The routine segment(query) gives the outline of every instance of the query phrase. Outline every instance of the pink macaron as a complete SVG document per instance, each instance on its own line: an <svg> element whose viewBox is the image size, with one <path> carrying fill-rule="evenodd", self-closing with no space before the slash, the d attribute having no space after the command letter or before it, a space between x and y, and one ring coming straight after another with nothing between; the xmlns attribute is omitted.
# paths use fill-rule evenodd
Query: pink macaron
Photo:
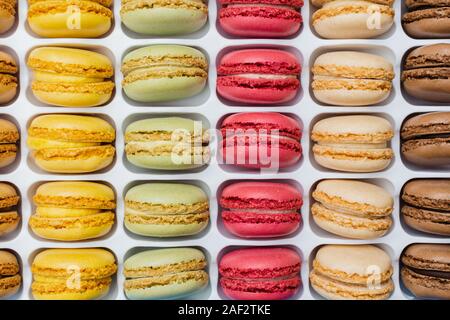
<svg viewBox="0 0 450 320"><path fill-rule="evenodd" d="M219 265L220 281L220 285L224 294L231 299L244 300L278 300L290 298L297 293L301 286L300 270L301 268L301 258L295 250L289 248L279 247L260 247L258 248L247 248L234 250L227 253L221 258Z"/></svg>
<svg viewBox="0 0 450 320"><path fill-rule="evenodd" d="M224 188L220 196L220 204L223 209L221 214L223 223L226 229L232 234L245 238L278 237L290 234L298 229L301 221L301 216L298 212L302 205L302 194L297 188L287 183L265 182L251 181L253 182L239 182L231 184Z"/></svg>
<svg viewBox="0 0 450 320"><path fill-rule="evenodd" d="M247 168L257 169L264 168L276 169L289 167L295 164L300 160L302 153L302 149L300 141L302 133L302 128L300 123L293 118L279 113L269 112L256 112L254 113L239 113L233 114L225 118L221 123L220 128L222 139L222 148L219 149L221 160L224 164Z"/></svg>
<svg viewBox="0 0 450 320"><path fill-rule="evenodd" d="M301 66L297 57L293 54L284 50L270 49L246 49L229 52L221 58L218 66L217 91L221 97L233 102L237 103L270 105L287 103L295 98L300 88L300 79Z"/></svg>
<svg viewBox="0 0 450 320"><path fill-rule="evenodd" d="M241 37L255 37L278 38L291 36L297 32L300 28L302 20L300 9L303 5L303 0L220 0L221 8L219 11L219 21L220 25L224 31L231 35Z"/></svg>

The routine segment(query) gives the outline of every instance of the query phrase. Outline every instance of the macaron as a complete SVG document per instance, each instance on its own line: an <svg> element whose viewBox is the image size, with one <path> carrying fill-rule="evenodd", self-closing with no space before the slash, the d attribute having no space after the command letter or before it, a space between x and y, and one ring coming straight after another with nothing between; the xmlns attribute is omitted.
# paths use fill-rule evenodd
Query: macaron
<svg viewBox="0 0 450 320"><path fill-rule="evenodd" d="M294 232L298 229L301 222L301 216L299 211L303 203L302 194L297 188L287 183L251 181L252 182L239 182L233 183L225 187L221 192L219 201L222 208L221 217L224 225L227 231L239 237L246 238L261 238L285 236Z"/></svg>
<svg viewBox="0 0 450 320"><path fill-rule="evenodd" d="M88 300L101 298L108 294L112 280L112 276L117 272L117 267L114 255L108 250L96 248L74 248L72 249L47 249L40 252L34 257L31 267L33 277L33 281L31 285L31 291L34 298L38 300Z"/></svg>
<svg viewBox="0 0 450 320"><path fill-rule="evenodd" d="M217 93L223 98L235 103L273 105L286 103L293 100L300 89L300 79L301 65L299 59L293 54L285 50L273 49L245 49L228 52L220 59L217 69Z"/></svg>
<svg viewBox="0 0 450 320"><path fill-rule="evenodd" d="M403 203L401 210L402 218L406 225L416 230L430 234L434 234L446 236L450 236L450 179L418 179L409 181L404 185L401 196Z"/></svg>
<svg viewBox="0 0 450 320"><path fill-rule="evenodd" d="M378 104L385 100L390 94L392 87L391 81L394 77L394 72L392 64L382 56L362 52L352 51L337 51L325 53L317 57L312 68L313 78L311 85L315 98L325 104L341 106L362 106Z"/></svg>
<svg viewBox="0 0 450 320"><path fill-rule="evenodd" d="M238 113L227 116L220 125L220 129L222 138L222 147L219 149L221 160L224 164L253 169L268 168L285 168L295 165L300 160L302 153L302 149L300 141L302 133L302 125L295 119L279 113L267 112L256 112L254 113Z"/></svg>
<svg viewBox="0 0 450 320"><path fill-rule="evenodd" d="M365 1L361 0L312 0L312 4L319 8L312 14L312 26L317 34L321 37L331 39L374 38L386 33L393 26L395 10L391 7L395 0L369 0Z"/></svg>
<svg viewBox="0 0 450 320"><path fill-rule="evenodd" d="M402 140L401 147L401 151L404 159L410 163L418 166L430 168L446 167L450 167L450 112L432 112L418 115L408 119L403 124L401 130L401 136Z"/></svg>
<svg viewBox="0 0 450 320"><path fill-rule="evenodd" d="M383 170L389 165L393 157L393 150L387 145L393 136L393 130L390 122L381 117L366 115L352 115L348 116L339 116L326 118L319 121L313 126L311 138L315 143L312 149L315 161L320 165L326 168L339 171L352 172L374 172Z"/></svg>
<svg viewBox="0 0 450 320"><path fill-rule="evenodd" d="M31 30L39 36L50 38L93 38L102 36L110 30L112 23L113 13L110 8L112 4L113 0L28 0L29 7L27 17L28 24Z"/></svg>
<svg viewBox="0 0 450 320"><path fill-rule="evenodd" d="M19 135L19 131L15 124L8 120L2 119L0 117L0 169L8 166L12 164L16 159L19 147L18 146Z"/></svg>
<svg viewBox="0 0 450 320"><path fill-rule="evenodd" d="M36 98L43 103L56 106L69 107L91 107L103 105L110 100L114 89L114 82L110 79L113 75L114 70L111 60L106 56L100 53L88 50L74 48L54 47L39 47L32 50L28 56L27 63L32 72L31 90Z"/></svg>
<svg viewBox="0 0 450 320"><path fill-rule="evenodd" d="M220 276L219 283L223 294L229 298L239 300L279 300L291 298L300 290L301 286L300 270L302 261L298 253L293 249L282 247L257 247L255 248L248 248L236 249L226 253L221 258L219 264L219 272Z"/></svg>
<svg viewBox="0 0 450 320"><path fill-rule="evenodd" d="M419 298L426 298L450 300L450 244L413 244L406 248L401 257L402 266L400 274L403 285L415 296Z"/></svg>
<svg viewBox="0 0 450 320"><path fill-rule="evenodd" d="M450 103L450 43L440 43L431 45L419 47L411 51L405 59L402 74L402 81L404 90L412 97L421 100L442 103Z"/></svg>
<svg viewBox="0 0 450 320"><path fill-rule="evenodd" d="M124 77L122 83L125 94L131 99L140 102L161 102L178 100L188 98L199 94L205 87L208 74L208 61L202 52L192 47L177 45L153 45L134 50L125 55L122 62L122 72Z"/></svg>
<svg viewBox="0 0 450 320"><path fill-rule="evenodd" d="M16 18L16 11L17 1L15 0L0 0L0 34L2 34L6 32L11 29L15 22Z"/></svg>
<svg viewBox="0 0 450 320"><path fill-rule="evenodd" d="M312 204L311 211L314 222L322 229L336 235L347 238L356 239L373 239L381 237L387 233L392 225L391 215L394 203L392 196L385 189L373 184L355 180L324 180L318 183L312 195L316 202Z"/></svg>
<svg viewBox="0 0 450 320"><path fill-rule="evenodd" d="M56 181L42 184L37 188L33 197L33 202L36 207L34 213L29 220L29 224L32 231L38 236L45 239L64 241L77 241L101 237L109 232L114 224L115 216L114 212L115 206L115 195L113 190L109 186L100 183L81 181Z"/></svg>
<svg viewBox="0 0 450 320"><path fill-rule="evenodd" d="M147 183L135 186L128 190L125 196L125 218L124 225L132 233L145 236L158 237L178 237L198 234L205 229L209 221L209 202L208 197L202 189L194 185L178 183Z"/></svg>
<svg viewBox="0 0 450 320"><path fill-rule="evenodd" d="M0 185L0 238L16 230L19 224L20 220L20 216L18 212L18 205L20 197L17 193L16 189L10 184L1 182Z"/></svg>
<svg viewBox="0 0 450 320"><path fill-rule="evenodd" d="M0 250L0 300L11 296L15 294L19 291L21 285L22 279L20 273L20 266L17 259L15 255L9 251L4 250Z"/></svg>
<svg viewBox="0 0 450 320"><path fill-rule="evenodd" d="M404 13L402 17L402 24L405 31L409 36L416 38L450 38L450 2L447 0L406 0L405 2L408 12Z"/></svg>
<svg viewBox="0 0 450 320"><path fill-rule="evenodd" d="M233 36L242 37L253 37L276 38L288 37L298 32L302 23L302 18L300 10L303 5L303 0L220 0L220 6L218 15L220 27L227 33Z"/></svg>
<svg viewBox="0 0 450 320"><path fill-rule="evenodd" d="M39 168L45 171L57 173L84 173L98 171L110 165L114 159L115 151L114 145L115 135L115 130L108 122L98 117L64 114L49 114L38 116L32 120L29 126L27 144L31 151L31 157Z"/></svg>
<svg viewBox="0 0 450 320"><path fill-rule="evenodd" d="M18 70L17 64L14 58L9 54L3 51L0 51L0 105L8 103L15 98L17 94L18 84L18 80L17 76ZM1 10L1 0L0 1L0 12Z"/></svg>
<svg viewBox="0 0 450 320"><path fill-rule="evenodd" d="M124 283L124 291L128 299L137 300L170 299L179 299L193 294L205 288L209 281L208 273L205 269L207 266L207 259L202 251L194 248L186 248L180 247L178 248L154 249L141 252L129 257L124 264L124 275L126 279Z"/></svg>
<svg viewBox="0 0 450 320"><path fill-rule="evenodd" d="M125 131L125 153L129 162L136 166L147 169L166 170L184 170L196 168L206 165L209 161L210 155L210 150L208 146L209 140L208 132L205 125L200 121L196 121L188 118L174 117L166 118L151 118L136 121L128 125Z"/></svg>
<svg viewBox="0 0 450 320"><path fill-rule="evenodd" d="M315 292L326 299L335 300L381 300L388 299L394 289L394 285L391 277L393 273L393 269L391 259L387 253L379 247L371 245L324 245L318 250L312 264L312 269L309 276L311 285Z"/></svg>
<svg viewBox="0 0 450 320"><path fill-rule="evenodd" d="M208 5L202 0L122 0L122 4L120 12L121 19L124 25L131 30L137 33L158 36L184 35L198 31L206 24L208 16Z"/></svg>

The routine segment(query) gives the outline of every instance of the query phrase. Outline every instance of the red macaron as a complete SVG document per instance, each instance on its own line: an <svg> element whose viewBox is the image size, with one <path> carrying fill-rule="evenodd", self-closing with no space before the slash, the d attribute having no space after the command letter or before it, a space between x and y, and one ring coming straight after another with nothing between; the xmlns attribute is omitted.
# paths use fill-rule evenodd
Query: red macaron
<svg viewBox="0 0 450 320"><path fill-rule="evenodd" d="M287 37L296 33L300 28L302 20L300 9L303 5L303 0L220 0L221 8L219 11L219 23L223 30L230 35L242 37L259 37L274 38Z"/></svg>
<svg viewBox="0 0 450 320"><path fill-rule="evenodd" d="M301 207L303 202L301 192L293 186L287 183L265 182L251 181L253 182L239 182L226 186L221 193L220 198L220 204L223 209L221 214L223 223L226 229L231 233L240 237L246 238L251 237L259 238L264 237L278 237L290 234L298 229L301 221L301 217L298 211Z"/></svg>
<svg viewBox="0 0 450 320"><path fill-rule="evenodd" d="M281 104L289 102L295 98L300 88L300 82L299 78L301 70L301 66L298 58L293 54L284 50L272 49L246 49L229 52L221 58L218 66L217 91L221 97L236 103L255 104Z"/></svg>
<svg viewBox="0 0 450 320"><path fill-rule="evenodd" d="M219 265L220 281L220 285L224 294L231 299L244 300L278 300L290 298L297 293L301 286L300 272L301 266L301 258L295 250L281 247L262 247L258 248L249 248L239 249L226 253L221 259Z"/></svg>
<svg viewBox="0 0 450 320"><path fill-rule="evenodd" d="M222 122L220 128L222 139L222 146L219 150L223 163L240 167L256 169L265 168L275 169L284 168L294 165L300 160L302 153L302 149L300 141L302 133L302 127L296 120L290 117L279 113L267 112L257 112L253 113L239 113L233 114L225 118Z"/></svg>

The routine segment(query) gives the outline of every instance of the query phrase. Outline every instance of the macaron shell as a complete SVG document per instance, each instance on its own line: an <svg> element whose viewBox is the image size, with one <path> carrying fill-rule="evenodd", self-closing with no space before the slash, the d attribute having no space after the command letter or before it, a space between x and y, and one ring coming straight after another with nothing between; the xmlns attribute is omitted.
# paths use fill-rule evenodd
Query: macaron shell
<svg viewBox="0 0 450 320"><path fill-rule="evenodd" d="M174 162L172 155L161 155L157 156L145 155L138 155L126 154L127 160L135 166L147 169L164 170L185 170L197 168L204 166L209 160L209 148L203 148L204 157L199 159L198 164L194 157L186 161L188 163L178 162L179 161Z"/></svg>
<svg viewBox="0 0 450 320"><path fill-rule="evenodd" d="M407 203L415 207L419 207L440 211L450 211L450 181L447 179L416 179L410 181L404 186L402 194L402 199Z"/></svg>
<svg viewBox="0 0 450 320"><path fill-rule="evenodd" d="M15 275L10 277L2 278L0 280L0 299L4 299L12 296L16 294L19 290L21 286L22 279L20 275Z"/></svg>
<svg viewBox="0 0 450 320"><path fill-rule="evenodd" d="M450 214L447 212L443 212L427 210L408 206L404 205L401 210L403 221L410 227L419 231L440 235L446 236L450 236Z"/></svg>
<svg viewBox="0 0 450 320"><path fill-rule="evenodd" d="M403 86L406 92L411 96L418 99L435 102L446 103L450 102L450 79L407 79L403 81Z"/></svg>
<svg viewBox="0 0 450 320"><path fill-rule="evenodd" d="M323 103L332 105L347 106L359 106L372 105L380 103L387 99L390 95L390 91L382 90L363 90L327 89L322 90L313 90L314 95L316 99Z"/></svg>
<svg viewBox="0 0 450 320"><path fill-rule="evenodd" d="M107 93L97 92L87 93L79 92L81 93L69 92L57 92L58 89L50 91L42 90L37 86L32 89L34 95L37 99L43 103L56 106L67 107L91 107L98 106L102 105L106 103L110 100L112 93L112 88L111 92ZM77 91L76 86L73 86L74 90ZM60 88L63 90L65 88Z"/></svg>
<svg viewBox="0 0 450 320"><path fill-rule="evenodd" d="M176 77L150 78L129 83L124 83L123 88L127 96L135 101L146 102L160 102L184 99L198 94L203 90L206 84L206 78L197 76L191 77L179 76L181 77Z"/></svg>
<svg viewBox="0 0 450 320"><path fill-rule="evenodd" d="M296 294L299 290L300 282L301 282L299 278L285 280L286 283L294 282L297 288L291 289L287 283L286 286L288 288L283 288L283 284L278 281L273 281L267 280L267 282L261 282L257 287L268 287L263 290L259 292L246 291L230 289L226 287L223 287L227 285L227 279L222 278L221 280L222 290L225 295L230 298L236 300L283 300L288 299ZM269 290L273 287L278 287L277 290L279 291L271 292L264 292L264 290ZM250 283L249 287L252 287ZM250 290L254 290L253 288Z"/></svg>
<svg viewBox="0 0 450 320"><path fill-rule="evenodd" d="M393 24L393 16L383 13L380 14L380 21L376 28L369 29L367 26L368 21L372 21L371 16L366 9L362 12L351 12L347 13L343 10L344 13L322 18L313 22L312 24L315 30L321 37L331 39L373 38L379 36L387 32ZM348 7L352 9L352 1L334 1L327 4L313 14L313 19L319 14L328 10L339 10L339 7L344 8ZM376 5L370 2L364 1L359 1L356 3L360 3L368 8ZM385 6L379 6L382 8Z"/></svg>
<svg viewBox="0 0 450 320"><path fill-rule="evenodd" d="M238 86L228 85L227 80L222 78L217 85L217 91L220 96L231 101L248 104L264 104L262 105L280 104L288 102L294 99L298 91L298 87L294 85L290 88L288 83L285 84L289 87L282 89L276 87L276 81L263 81L269 87L255 89L251 88L251 80L241 79ZM270 82L275 88L270 88Z"/></svg>
<svg viewBox="0 0 450 320"><path fill-rule="evenodd" d="M109 285L102 283L95 284L95 281L90 281L87 288L83 287L85 281L81 281L82 288L78 291L77 289L70 289L53 291L55 285L57 289L60 286L66 286L65 283L55 283L50 280L51 282L37 283L36 278L31 287L31 291L34 299L39 300L91 300L100 299L108 294L110 289Z"/></svg>
<svg viewBox="0 0 450 320"><path fill-rule="evenodd" d="M41 238L62 241L77 241L102 237L110 231L114 223L114 213L111 212L107 213L101 213L85 217L86 218L81 217L53 219L42 218L35 215L30 218L29 224L33 232Z"/></svg>
<svg viewBox="0 0 450 320"><path fill-rule="evenodd" d="M18 225L19 227L20 218L19 214L15 211L11 211L9 212L0 212L0 237L2 237L12 232L17 229Z"/></svg>
<svg viewBox="0 0 450 320"><path fill-rule="evenodd" d="M82 149L60 149L59 151L63 154L68 151L69 152L69 156L62 159L53 159L47 156L47 151L43 150L35 151L33 154L34 159L37 166L45 171L57 173L84 173L98 171L109 166L114 161L115 148L111 146L101 146L97 147L90 147L95 154L86 158L77 158L77 155L87 151ZM75 154L73 157L70 153ZM54 152L58 154L58 150ZM95 155L98 151L99 155ZM53 154L53 151L49 152Z"/></svg>
<svg viewBox="0 0 450 320"><path fill-rule="evenodd" d="M16 17L15 18L16 13L15 6L16 8L16 4L12 5L13 4L9 3L7 5L1 8L0 9L0 34L5 33L14 25Z"/></svg>
<svg viewBox="0 0 450 320"><path fill-rule="evenodd" d="M33 266L36 270L32 272L37 275L48 276L53 275L51 268L52 269L68 270L66 268L75 265L79 265L81 269L85 269L87 273L82 275L82 279L88 279L95 278L99 276L106 276L115 272L115 268L111 267L115 265L115 258L113 254L107 250L95 248L87 248L85 249L51 249L43 250L34 257ZM96 274L89 274L88 270L104 269L105 274L100 273ZM43 270L42 274L38 271Z"/></svg>
<svg viewBox="0 0 450 320"><path fill-rule="evenodd" d="M384 300L389 298L394 289L394 285L392 280L387 281L387 283L381 284L379 288L375 288L371 289L366 286L352 285L330 279L312 271L310 278L312 288L321 296L330 300Z"/></svg>
<svg viewBox="0 0 450 320"><path fill-rule="evenodd" d="M450 285L449 281L443 281L437 278L424 276L416 273L408 268L402 268L400 273L402 282L405 287L414 295L420 298L443 299L450 300Z"/></svg>
<svg viewBox="0 0 450 320"><path fill-rule="evenodd" d="M406 33L410 36L414 38L450 38L450 18L433 18L423 19L409 23L403 25Z"/></svg>
<svg viewBox="0 0 450 320"><path fill-rule="evenodd" d="M330 210L322 205L314 204L311 209L314 221L319 227L329 232L346 238L357 239L375 239L384 236L392 225L392 221L390 217L374 219L359 217L340 213L333 210Z"/></svg>
<svg viewBox="0 0 450 320"><path fill-rule="evenodd" d="M391 162L391 158L383 158L383 156L379 159L376 158L376 150L370 149L365 153L362 151L358 152L358 151L353 152L354 155L350 159L340 158L333 155L334 152L341 153L342 151L346 152L346 149L340 149L334 150L331 148L323 148L316 144L313 148L314 158L317 163L323 167L339 171L348 172L376 172L381 171L388 167ZM390 153L388 149L378 149L382 153ZM318 154L323 149L327 154ZM375 158L368 158L367 155L371 156L375 155ZM347 151L352 152L348 148Z"/></svg>
<svg viewBox="0 0 450 320"><path fill-rule="evenodd" d="M389 215L392 211L394 202L392 196L384 189L374 184L364 182L357 180L346 180L323 180L318 184L312 194L314 199L330 209L359 216L383 217Z"/></svg>
<svg viewBox="0 0 450 320"><path fill-rule="evenodd" d="M112 13L110 17L94 12L81 12L79 19L79 27L71 28L67 28L68 22L73 21L73 12L67 12L42 14L28 18L28 25L33 32L41 37L50 38L93 38L102 36L110 30Z"/></svg>
<svg viewBox="0 0 450 320"><path fill-rule="evenodd" d="M402 154L405 160L413 164L420 166L433 167L438 166L444 166L442 167L450 166L450 141L446 138L437 138L435 139L428 139L410 140L402 143Z"/></svg>
<svg viewBox="0 0 450 320"><path fill-rule="evenodd" d="M143 34L156 35L176 35L189 34L198 31L206 24L207 18L207 8L201 1L168 1L168 6L148 8L138 8L128 11L126 7L122 6L121 15L122 22L132 31Z"/></svg>
<svg viewBox="0 0 450 320"><path fill-rule="evenodd" d="M385 251L373 245L325 245L318 250L313 264L314 270L334 280L340 281L349 284L367 284L367 279L371 274L367 272L372 268L376 268L376 273L379 274L381 282L389 280L393 272L391 259Z"/></svg>
<svg viewBox="0 0 450 320"><path fill-rule="evenodd" d="M176 237L192 235L197 234L201 232L206 228L208 224L208 220L202 221L200 223L184 224L176 224L172 223L164 224L147 224L133 223L125 219L124 225L132 233L144 236L161 237Z"/></svg>
<svg viewBox="0 0 450 320"><path fill-rule="evenodd" d="M179 299L190 295L196 292L201 290L207 286L209 280L197 280L193 279L180 283L175 282L175 283L164 285L158 285L147 288L139 289L133 289L131 288L125 289L125 293L128 299L135 300L144 300L167 299Z"/></svg>
<svg viewBox="0 0 450 320"><path fill-rule="evenodd" d="M261 5L256 8L250 5L248 6L222 8L219 12L219 23L223 30L231 35L245 37L259 37L278 38L291 36L297 32L300 28L302 19L298 11L292 9L273 6L267 6Z"/></svg>

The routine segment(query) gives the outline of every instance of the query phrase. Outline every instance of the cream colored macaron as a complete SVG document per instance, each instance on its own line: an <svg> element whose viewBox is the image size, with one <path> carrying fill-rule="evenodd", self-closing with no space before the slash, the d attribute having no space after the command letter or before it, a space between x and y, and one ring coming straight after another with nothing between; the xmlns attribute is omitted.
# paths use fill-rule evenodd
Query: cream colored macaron
<svg viewBox="0 0 450 320"><path fill-rule="evenodd" d="M317 57L312 68L313 78L311 85L315 98L325 104L341 106L362 106L378 104L383 101L389 96L392 86L391 82L394 77L393 65L388 60L383 57L378 55L355 51L336 51L325 53Z"/></svg>
<svg viewBox="0 0 450 320"><path fill-rule="evenodd" d="M380 300L389 298L394 289L394 285L391 279L393 272L392 262L390 256L382 249L376 246L370 245L325 245L317 251L310 276L311 285L316 292L324 298L336 300Z"/></svg>
<svg viewBox="0 0 450 320"><path fill-rule="evenodd" d="M392 220L390 216L393 210L393 198L386 190L376 185L362 181L352 180L323 180L316 187L312 194L316 202L311 206L311 212L315 223L321 228L329 232L346 238L361 239L372 239L381 237L389 230L392 225Z"/></svg>
<svg viewBox="0 0 450 320"><path fill-rule="evenodd" d="M368 115L351 115L347 116L339 116L322 119L315 124L312 130L311 138L315 143L312 149L315 161L320 165L326 168L339 171L352 172L375 172L385 169L390 163L393 157L393 150L387 145L393 136L393 130L390 122L381 117Z"/></svg>

